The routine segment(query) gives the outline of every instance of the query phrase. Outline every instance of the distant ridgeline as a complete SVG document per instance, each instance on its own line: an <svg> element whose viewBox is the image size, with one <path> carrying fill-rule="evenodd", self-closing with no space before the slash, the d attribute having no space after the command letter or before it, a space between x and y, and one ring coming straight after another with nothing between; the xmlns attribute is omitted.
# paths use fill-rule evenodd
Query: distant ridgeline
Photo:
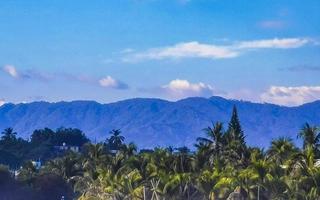
<svg viewBox="0 0 320 200"><path fill-rule="evenodd" d="M229 100L219 97L212 97L210 98L189 98L174 102L157 99L133 99L107 104L100 104L96 102L88 101L60 102L56 103L38 102L23 104L6 104L0 107L0 131L10 126L17 132L19 137L29 138L34 130L47 127L55 130L61 126L66 127L78 128L84 132L90 140L103 141L107 137L107 133L113 129L120 129L128 141L133 141L142 148L152 148L156 146L185 146L192 148L195 140L202 133L202 129L211 125L217 121L221 121L225 126L229 121L230 114L234 105L238 108L239 116L247 143L254 146L267 147L272 139L281 136L291 137L296 141L296 136L303 124L307 122L312 125L320 124L320 102L318 101L296 107L287 107L269 104L262 104L243 101Z"/></svg>

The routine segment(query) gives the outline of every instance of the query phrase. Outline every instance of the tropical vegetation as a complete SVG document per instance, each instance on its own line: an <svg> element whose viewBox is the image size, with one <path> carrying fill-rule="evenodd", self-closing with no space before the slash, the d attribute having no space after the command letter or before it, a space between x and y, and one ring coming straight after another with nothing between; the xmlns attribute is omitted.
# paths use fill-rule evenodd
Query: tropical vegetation
<svg viewBox="0 0 320 200"><path fill-rule="evenodd" d="M120 130L111 130L109 138L103 142L97 143L90 142L80 130L62 128L55 131L48 129L36 130L28 141L17 137L15 133L11 128L4 130L0 143L1 163L7 164L0 167L0 195L7 195L8 199L13 199L14 195L23 194L24 198L40 199L119 200L206 200L229 199L257 199L261 200L274 199L316 200L320 198L320 135L318 127L306 123L297 135L297 139L301 141L301 147L290 138L284 137L275 138L267 149L246 145L245 135L241 127L236 108L234 107L231 119L226 129L221 122L217 122L204 129L204 135L195 141L195 146L191 149L184 147L159 147L152 149L143 149L139 150L135 144L126 142ZM82 147L80 152L67 151L62 154L55 154L52 148L62 142ZM41 159L45 164L39 168L29 161L37 158ZM21 163L21 167L16 174L12 176L12 170L14 166ZM15 188L13 193L8 192L10 187Z"/></svg>

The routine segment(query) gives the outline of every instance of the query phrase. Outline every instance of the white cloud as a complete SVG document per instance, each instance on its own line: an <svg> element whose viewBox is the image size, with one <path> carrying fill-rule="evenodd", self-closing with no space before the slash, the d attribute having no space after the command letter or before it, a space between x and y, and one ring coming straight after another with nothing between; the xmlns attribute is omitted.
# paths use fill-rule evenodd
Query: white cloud
<svg viewBox="0 0 320 200"><path fill-rule="evenodd" d="M117 85L117 81L110 76L108 76L99 80L100 85L104 87L116 87Z"/></svg>
<svg viewBox="0 0 320 200"><path fill-rule="evenodd" d="M303 46L311 42L309 39L303 38L285 38L283 39L275 38L273 39L261 40L245 41L241 42L238 44L236 46L237 49L250 49L269 48L278 48L283 49L298 48Z"/></svg>
<svg viewBox="0 0 320 200"><path fill-rule="evenodd" d="M194 96L203 96L208 97L213 95L214 88L210 85L202 83L203 82L195 83L190 83L190 82L186 80L185 80L178 79L170 81L167 85L162 86L163 91L172 98L177 99Z"/></svg>
<svg viewBox="0 0 320 200"><path fill-rule="evenodd" d="M300 105L304 103L315 101L320 99L320 86L303 86L295 87L275 86L271 86L266 92L261 95L261 100L265 102L277 104L281 105L292 106Z"/></svg>
<svg viewBox="0 0 320 200"><path fill-rule="evenodd" d="M169 59L192 58L206 58L215 59L230 58L238 56L238 53L224 46L219 46L207 44L202 44L198 42L194 41L192 42L180 43L172 46L157 48L150 49L144 52L132 54L127 56L122 60L128 62L144 60L156 60Z"/></svg>
<svg viewBox="0 0 320 200"><path fill-rule="evenodd" d="M204 44L196 41L180 43L170 46L156 48L152 48L145 51L139 52L127 52L121 61L128 62L136 62L146 60L156 60L171 59L194 58L219 59L224 59L238 57L244 52L248 50L255 49L287 49L298 48L304 46L308 44L316 44L315 40L304 38L272 38L274 39L269 39L246 41L234 42L230 44L226 45Z"/></svg>
<svg viewBox="0 0 320 200"><path fill-rule="evenodd" d="M3 71L10 75L10 76L14 78L18 78L19 76L19 75L15 67L16 66L10 65L6 65L3 67Z"/></svg>
<svg viewBox="0 0 320 200"><path fill-rule="evenodd" d="M101 86L106 88L119 89L127 89L128 87L128 85L120 81L115 79L110 76L107 76L99 80L100 87Z"/></svg>

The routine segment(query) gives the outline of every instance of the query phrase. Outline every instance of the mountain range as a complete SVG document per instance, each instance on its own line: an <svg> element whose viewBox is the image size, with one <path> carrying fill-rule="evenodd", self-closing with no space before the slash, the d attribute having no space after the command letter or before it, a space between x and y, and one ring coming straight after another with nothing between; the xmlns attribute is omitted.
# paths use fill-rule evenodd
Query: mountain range
<svg viewBox="0 0 320 200"><path fill-rule="evenodd" d="M137 98L106 104L102 104L92 101L80 101L49 103L50 102L38 102L14 104L9 103L5 104L0 107L0 130L9 127L13 127L20 137L29 138L33 130L48 127L54 129L61 127L71 127L81 129L92 140L102 141L109 137L109 131L113 129L120 129L125 137L127 142L134 141L140 148L149 148L157 146L185 146L192 147L199 136L204 136L203 128L210 126L214 122L219 121L223 122L226 129L230 118L233 105L237 107L239 116L248 144L254 146L267 147L273 138L277 138L281 136L290 137L295 140L297 134L305 122L315 125L320 125L320 101L309 103L294 107L288 107L264 103L255 103L243 101L225 99L216 96L209 98L192 97L173 102L159 99Z"/></svg>

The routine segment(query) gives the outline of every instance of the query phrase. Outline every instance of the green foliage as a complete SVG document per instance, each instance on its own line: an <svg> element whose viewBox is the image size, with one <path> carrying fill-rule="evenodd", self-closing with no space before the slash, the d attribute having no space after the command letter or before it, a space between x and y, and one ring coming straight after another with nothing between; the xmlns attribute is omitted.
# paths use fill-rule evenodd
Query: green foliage
<svg viewBox="0 0 320 200"><path fill-rule="evenodd" d="M314 152L319 155L320 151L320 132L319 128L315 126L310 126L307 122L302 128L299 134L298 133L298 137L303 139L303 147L305 150L308 146L312 147Z"/></svg>
<svg viewBox="0 0 320 200"><path fill-rule="evenodd" d="M34 131L30 142L17 138L12 129L6 129L0 142L0 162L12 166L34 156L50 157L39 170L30 162L24 162L15 181L7 168L0 166L0 194L2 185L13 185L19 183L29 190L23 195L30 195L36 191L38 196L34 196L35 199L41 199L45 193L49 194L53 191L52 197L59 200L59 196L63 195L68 199L75 197L81 200L170 200L202 200L233 199L237 198L266 200L271 199L277 199L320 200L320 171L319 134L317 128L306 124L298 135L303 141L303 148L298 148L290 138L281 137L272 141L270 146L267 150L246 146L244 133L241 127L236 107L234 107L228 129L224 130L222 123L218 122L204 129L205 137L198 137L195 152L185 147L173 148L174 147L162 148L158 147L151 150L142 150L138 152L136 145L132 143L126 144L120 130L112 130L109 137L105 143L91 144L80 130L62 128L55 131L44 129ZM82 145L82 152L75 153L69 152L59 157L52 157L52 148L62 142L72 144Z"/></svg>
<svg viewBox="0 0 320 200"><path fill-rule="evenodd" d="M36 130L32 133L30 141L20 138L16 137L17 133L11 128L7 128L2 132L2 136L0 142L0 163L5 164L10 166L10 168L17 169L27 160L40 160L45 161L49 159L53 158L58 155L54 147L57 146L61 146L64 142L68 145L76 146L80 147L90 140L85 136L83 132L78 129L66 128L60 128L55 131L48 128Z"/></svg>
<svg viewBox="0 0 320 200"><path fill-rule="evenodd" d="M233 107L232 115L230 121L228 125L227 136L227 140L228 138L229 142L234 141L240 141L238 142L242 145L245 145L245 139L244 134L241 127L236 106Z"/></svg>

